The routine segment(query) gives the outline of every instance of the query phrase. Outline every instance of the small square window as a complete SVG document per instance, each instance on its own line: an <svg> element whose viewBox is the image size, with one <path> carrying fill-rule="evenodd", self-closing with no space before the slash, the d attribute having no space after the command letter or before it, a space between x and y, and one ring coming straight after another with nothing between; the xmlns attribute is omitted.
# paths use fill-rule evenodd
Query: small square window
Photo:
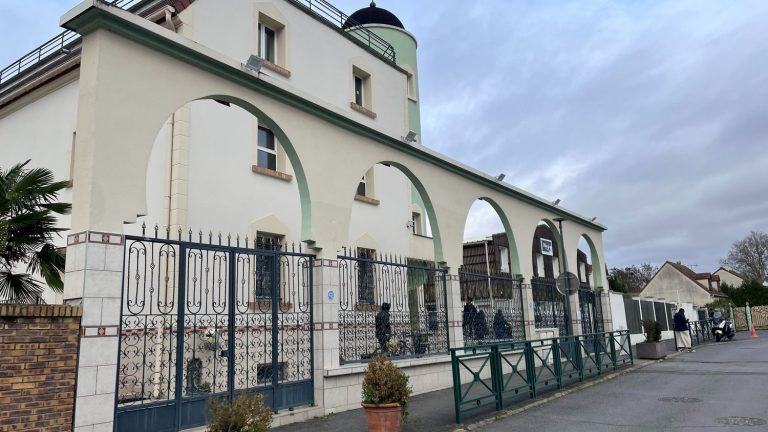
<svg viewBox="0 0 768 432"><path fill-rule="evenodd" d="M277 155L275 145L275 140L274 135L271 130L260 126L258 129L258 144L257 165L260 167L276 170L277 162Z"/></svg>

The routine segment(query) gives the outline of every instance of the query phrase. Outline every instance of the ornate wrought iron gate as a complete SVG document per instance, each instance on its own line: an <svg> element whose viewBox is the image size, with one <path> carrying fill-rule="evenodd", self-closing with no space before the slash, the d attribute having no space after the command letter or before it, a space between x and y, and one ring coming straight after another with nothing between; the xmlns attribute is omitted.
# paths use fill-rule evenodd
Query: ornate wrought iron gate
<svg viewBox="0 0 768 432"><path fill-rule="evenodd" d="M462 315L462 323L465 345L482 344L505 340L525 340L524 318L521 280L513 278L510 274L491 274L460 268L459 273L462 302L466 302L467 298L472 298L475 311L465 305L465 309Z"/></svg>
<svg viewBox="0 0 768 432"><path fill-rule="evenodd" d="M193 243L191 231L185 239L158 238L155 229L155 238L126 236L116 409L116 431L174 431L203 424L206 419L206 404L209 397L232 397L241 392L260 392L275 410L313 403L312 314L312 280L313 256L294 249L289 252L278 245L263 244L218 236L218 244L210 234L204 244L202 232Z"/></svg>
<svg viewBox="0 0 768 432"><path fill-rule="evenodd" d="M536 328L559 328L559 336L564 336L569 335L568 317L566 311L568 310L565 305L566 297L557 290L555 279L533 278L531 281L532 293L534 304L534 319Z"/></svg>
<svg viewBox="0 0 768 432"><path fill-rule="evenodd" d="M585 289L579 289L578 291L581 316L582 330L582 334L603 333L603 328L602 309L600 296L591 290Z"/></svg>

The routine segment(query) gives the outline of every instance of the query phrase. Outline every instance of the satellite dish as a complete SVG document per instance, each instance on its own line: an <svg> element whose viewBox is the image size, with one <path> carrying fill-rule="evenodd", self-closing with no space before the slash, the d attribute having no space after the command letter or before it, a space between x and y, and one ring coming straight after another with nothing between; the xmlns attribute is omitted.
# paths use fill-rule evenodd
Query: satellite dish
<svg viewBox="0 0 768 432"><path fill-rule="evenodd" d="M577 276L569 271L565 273L561 273L557 278L556 283L557 290L562 294L566 296L570 293L574 292L578 289L580 282Z"/></svg>

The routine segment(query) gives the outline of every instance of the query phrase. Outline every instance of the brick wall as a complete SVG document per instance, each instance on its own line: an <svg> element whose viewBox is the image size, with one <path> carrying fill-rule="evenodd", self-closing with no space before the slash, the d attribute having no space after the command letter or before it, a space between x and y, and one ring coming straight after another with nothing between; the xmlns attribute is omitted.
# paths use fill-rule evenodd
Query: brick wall
<svg viewBox="0 0 768 432"><path fill-rule="evenodd" d="M72 425L81 312L80 308L58 305L0 305L0 431L71 431Z"/></svg>

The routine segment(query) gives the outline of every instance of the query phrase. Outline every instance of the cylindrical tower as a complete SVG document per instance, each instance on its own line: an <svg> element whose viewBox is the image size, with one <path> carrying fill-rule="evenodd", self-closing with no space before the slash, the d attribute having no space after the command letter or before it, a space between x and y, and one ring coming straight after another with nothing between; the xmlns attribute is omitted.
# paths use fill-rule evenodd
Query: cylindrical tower
<svg viewBox="0 0 768 432"><path fill-rule="evenodd" d="M405 29L402 23L394 14L387 10L376 6L376 2L372 1L369 6L354 12L344 24L343 28L348 29L358 26L362 26L379 36L394 47L396 57L396 64L410 73L407 83L408 124L409 130L417 133L417 141L421 142L418 71L417 58L417 42L415 37Z"/></svg>

